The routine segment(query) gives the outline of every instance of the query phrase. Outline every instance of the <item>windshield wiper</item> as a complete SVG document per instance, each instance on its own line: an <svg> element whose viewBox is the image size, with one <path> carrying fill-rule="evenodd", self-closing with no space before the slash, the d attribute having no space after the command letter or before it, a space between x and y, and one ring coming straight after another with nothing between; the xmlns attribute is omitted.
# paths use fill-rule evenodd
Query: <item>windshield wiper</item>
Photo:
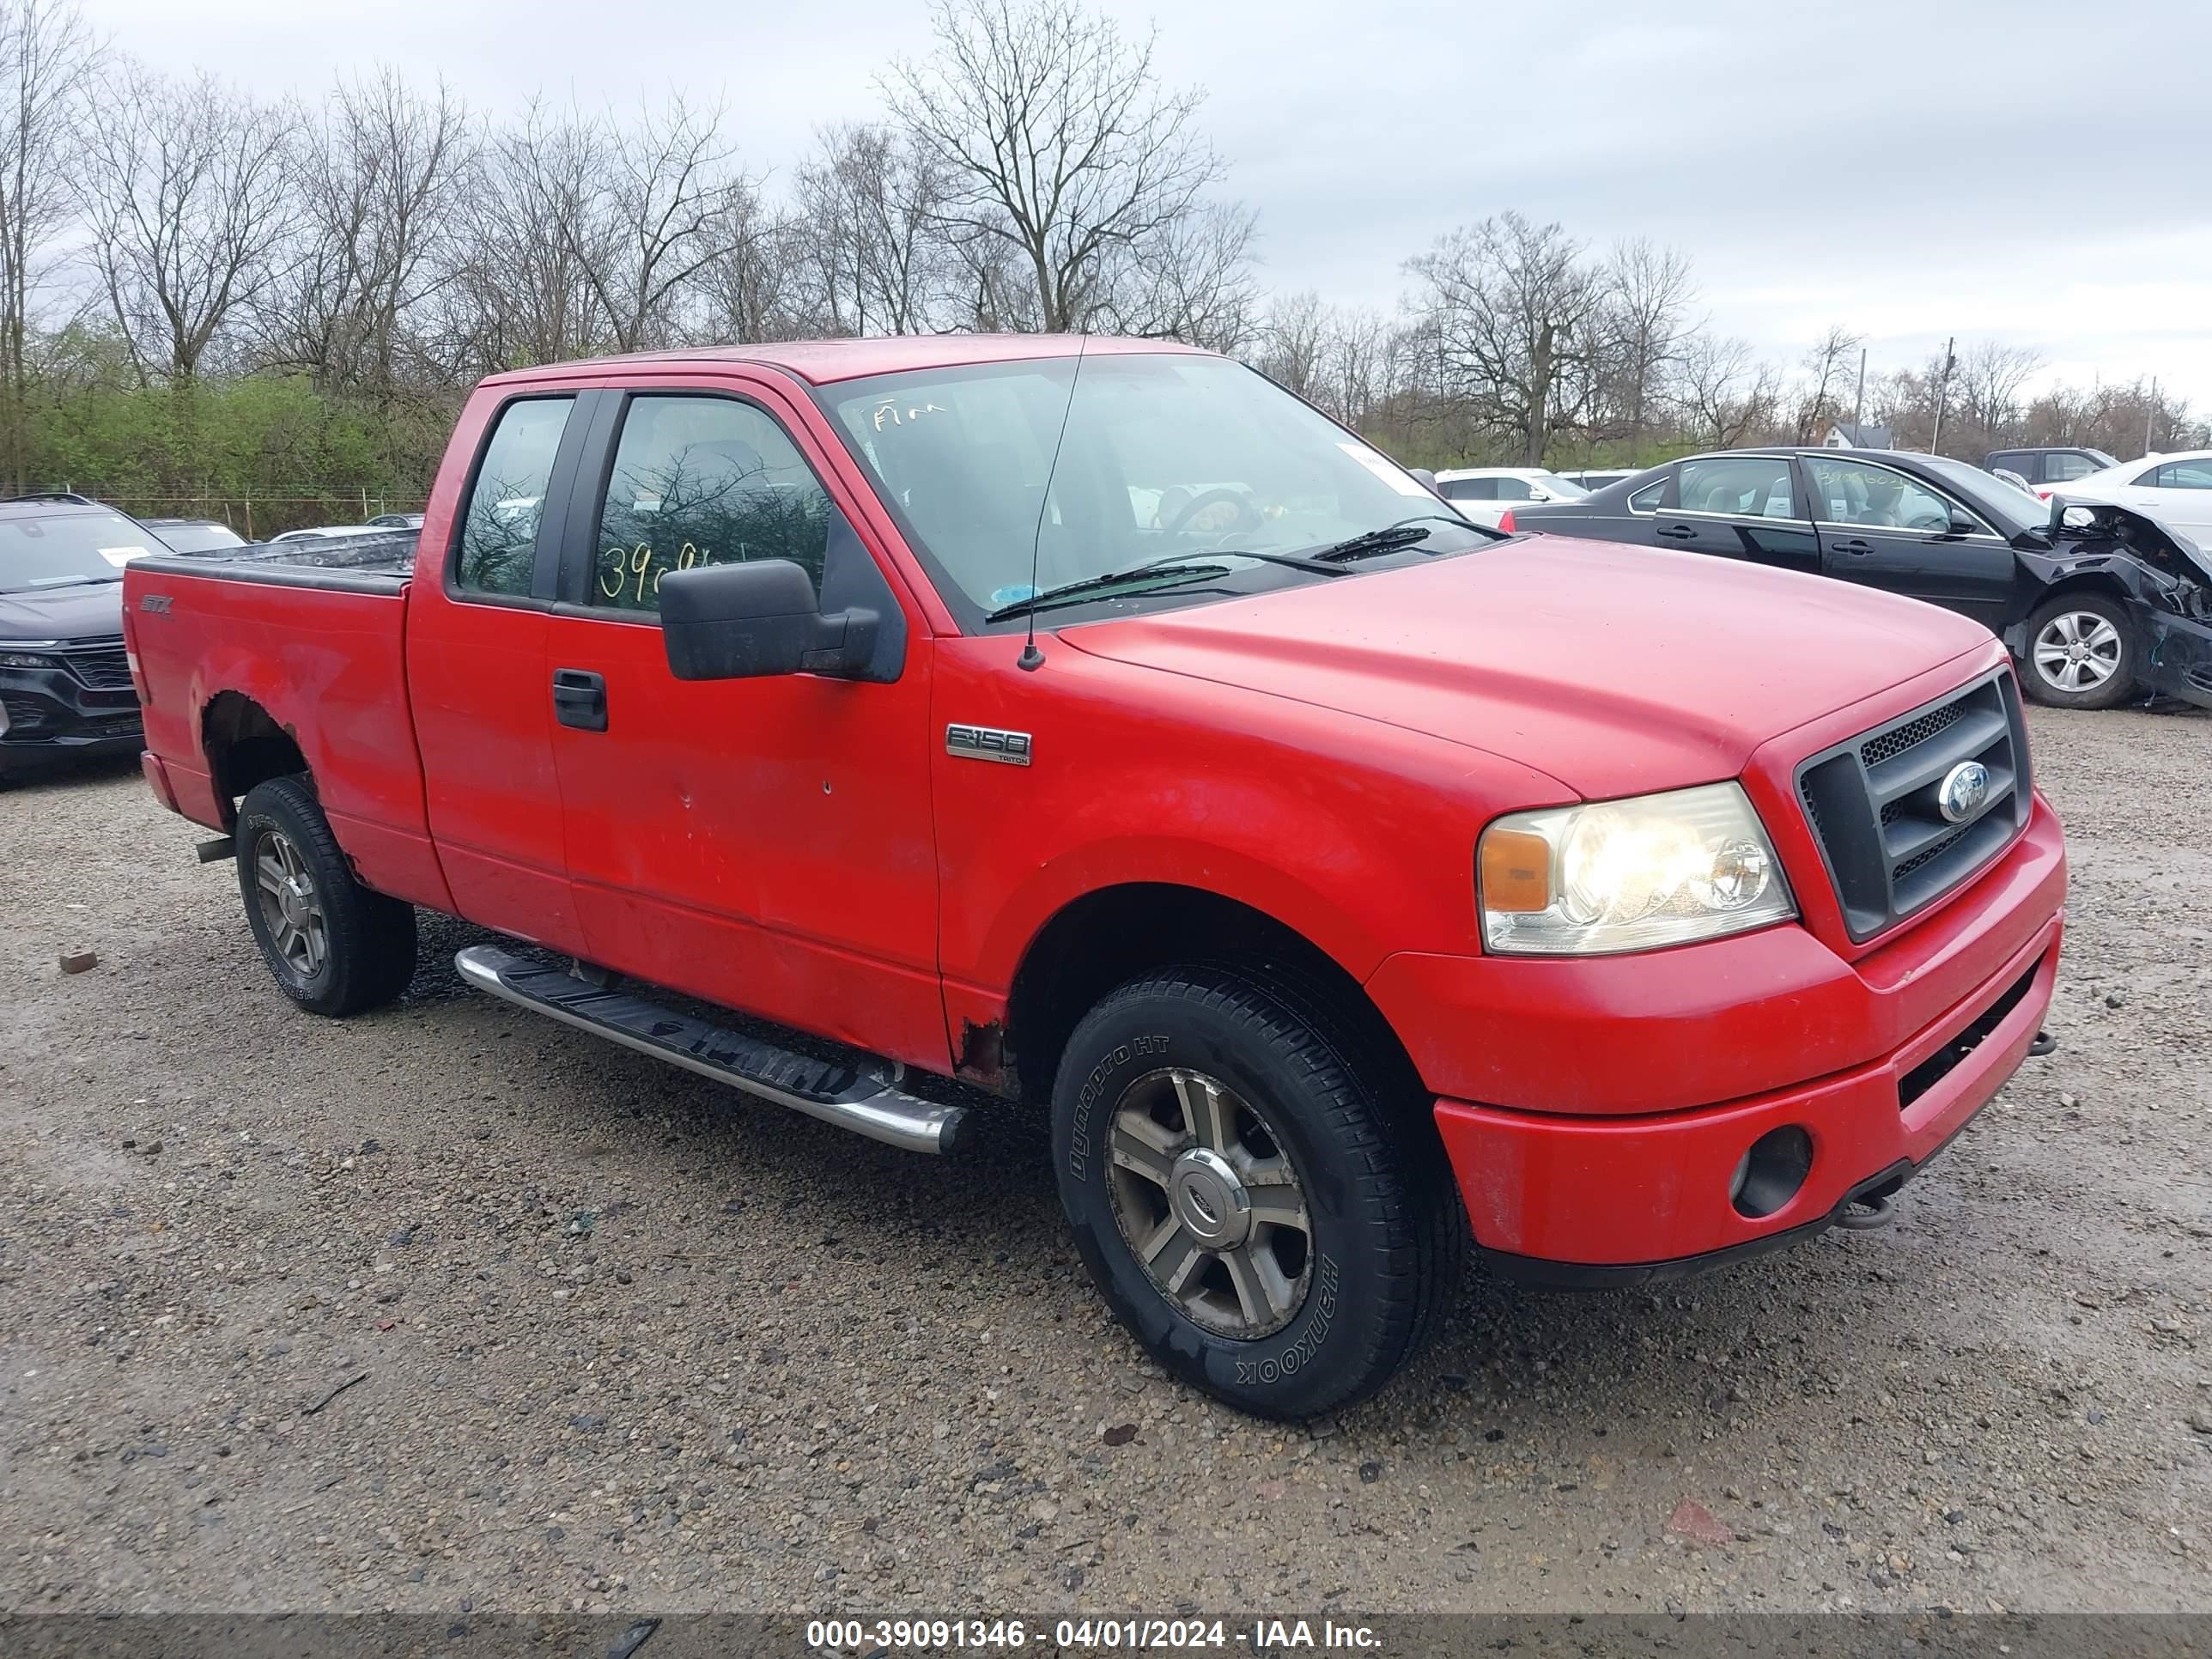
<svg viewBox="0 0 2212 1659"><path fill-rule="evenodd" d="M1228 574L1229 566L1215 562L1193 562L1177 555L1168 558L1101 574L1052 586L988 612L984 620L992 623L1052 606L1138 580L1164 577L1179 580ZM1249 559L1334 577L1350 574L1340 568L1308 557L1239 549L1221 549L1223 557Z"/></svg>
<svg viewBox="0 0 2212 1659"><path fill-rule="evenodd" d="M1316 561L1347 562L1410 546L1435 533L1425 526L1432 521L1479 531L1485 528L1461 517L1441 514L1421 514L1329 544L1308 556Z"/></svg>
<svg viewBox="0 0 2212 1659"><path fill-rule="evenodd" d="M33 583L30 587L16 591L30 592L45 592L76 586L105 584L121 581L124 578L118 574L114 575L92 574Z"/></svg>

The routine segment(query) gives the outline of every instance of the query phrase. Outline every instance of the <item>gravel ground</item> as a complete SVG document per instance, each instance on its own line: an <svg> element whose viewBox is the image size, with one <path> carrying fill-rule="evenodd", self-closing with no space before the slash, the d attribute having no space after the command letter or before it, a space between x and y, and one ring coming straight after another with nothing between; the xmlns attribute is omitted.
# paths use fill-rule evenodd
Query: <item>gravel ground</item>
<svg viewBox="0 0 2212 1659"><path fill-rule="evenodd" d="M1038 1133L1016 1125L1003 1155L964 1164L911 1158L739 1097L461 989L449 964L472 930L433 924L410 995L379 1015L329 1024L293 1012L252 952L229 867L193 863L194 830L161 812L128 769L6 789L0 807L0 1609L741 1608L817 1613L1133 1611L2212 1608L2212 1192L2205 1141L2212 1122L2212 719L2034 713L2042 774L2073 835L2073 934L2051 1026L2060 1038L1900 1201L1900 1220L1648 1293L1539 1295L1471 1278L1431 1355L1374 1403L1306 1431L1248 1421L1165 1382L1103 1316L1067 1249ZM98 967L64 976L58 958L82 949Z"/></svg>

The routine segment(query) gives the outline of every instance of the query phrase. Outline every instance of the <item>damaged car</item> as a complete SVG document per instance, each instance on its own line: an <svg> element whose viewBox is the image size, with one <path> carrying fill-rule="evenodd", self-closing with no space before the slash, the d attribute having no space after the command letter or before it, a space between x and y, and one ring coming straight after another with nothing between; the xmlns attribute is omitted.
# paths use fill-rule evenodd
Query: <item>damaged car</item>
<svg viewBox="0 0 2212 1659"><path fill-rule="evenodd" d="M1515 507L1499 526L1680 550L1808 572L1923 600L1980 621L2007 642L2029 696L2051 706L2101 709L2155 694L2212 708L2212 556L2176 527L2118 503L2045 504L1978 468L1947 458L1901 452L1782 448L1717 452L1669 462L1576 501Z"/></svg>

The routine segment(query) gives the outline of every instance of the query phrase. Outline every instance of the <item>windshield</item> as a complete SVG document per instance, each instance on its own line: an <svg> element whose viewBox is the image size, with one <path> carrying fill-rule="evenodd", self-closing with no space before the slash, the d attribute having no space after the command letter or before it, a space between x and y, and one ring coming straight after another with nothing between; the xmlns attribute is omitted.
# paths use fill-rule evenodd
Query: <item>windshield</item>
<svg viewBox="0 0 2212 1659"><path fill-rule="evenodd" d="M225 526L210 522L159 526L155 532L163 544L174 551L185 553L203 552L244 545L242 538Z"/></svg>
<svg viewBox="0 0 2212 1659"><path fill-rule="evenodd" d="M155 538L134 521L116 513L77 511L48 516L0 519L0 592L21 592L95 581L121 580L120 567L132 558L156 550Z"/></svg>
<svg viewBox="0 0 2212 1659"><path fill-rule="evenodd" d="M1255 372L1221 358L1115 352L1071 357L911 371L831 385L817 394L967 628L1040 592L1159 561L1223 567L1206 585L1146 589L1144 599L1162 605L1316 578L1316 573L1235 556L1240 549L1279 555L1305 553L1434 513L1446 519L1408 559L1487 544L1489 536L1457 520L1422 484L1384 456ZM1127 602L1129 591L1109 588L1097 602ZM1056 472L1051 458L1066 416Z"/></svg>
<svg viewBox="0 0 2212 1659"><path fill-rule="evenodd" d="M1971 464L1940 456L1915 454L1913 460L1937 477L1971 507L1989 519L2007 538L2048 523L2049 511L2042 501Z"/></svg>
<svg viewBox="0 0 2212 1659"><path fill-rule="evenodd" d="M1530 474L1532 482L1552 495L1556 500L1584 500L1590 493L1590 489L1554 473L1545 471Z"/></svg>

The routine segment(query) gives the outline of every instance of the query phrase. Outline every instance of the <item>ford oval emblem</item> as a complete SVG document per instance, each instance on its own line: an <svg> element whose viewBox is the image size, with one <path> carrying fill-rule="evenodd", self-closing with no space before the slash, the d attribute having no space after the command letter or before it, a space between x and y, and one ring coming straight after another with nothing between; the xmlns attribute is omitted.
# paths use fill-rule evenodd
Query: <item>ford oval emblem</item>
<svg viewBox="0 0 2212 1659"><path fill-rule="evenodd" d="M1948 823L1961 823L1976 815L1983 807L1989 797L1990 778L1987 768L1978 762L1966 762L1954 768L1944 778L1938 792L1937 803L1942 817Z"/></svg>

